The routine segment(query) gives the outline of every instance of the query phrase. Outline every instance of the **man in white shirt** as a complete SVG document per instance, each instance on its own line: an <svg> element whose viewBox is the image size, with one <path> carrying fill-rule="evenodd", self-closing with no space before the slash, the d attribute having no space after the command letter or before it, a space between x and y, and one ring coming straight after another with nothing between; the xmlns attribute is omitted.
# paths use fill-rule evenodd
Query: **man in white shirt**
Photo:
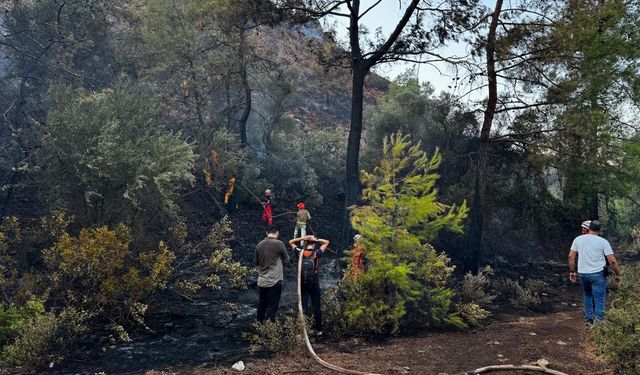
<svg viewBox="0 0 640 375"><path fill-rule="evenodd" d="M572 283L576 283L579 276L583 290L584 313L587 324L592 324L604 320L607 281L606 276L604 271L607 260L612 270L617 281L620 279L620 269L609 242L605 239L598 236L601 229L601 224L597 219L590 222L584 222L582 227L588 227L588 232L575 238L571 246L569 254L569 267L570 273L569 278ZM578 257L577 268L576 274L576 256Z"/></svg>

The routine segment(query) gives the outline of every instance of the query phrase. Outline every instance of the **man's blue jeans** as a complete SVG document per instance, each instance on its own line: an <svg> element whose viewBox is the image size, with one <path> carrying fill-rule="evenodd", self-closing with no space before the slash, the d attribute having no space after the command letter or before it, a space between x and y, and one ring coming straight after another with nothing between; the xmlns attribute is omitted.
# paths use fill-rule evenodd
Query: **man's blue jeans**
<svg viewBox="0 0 640 375"><path fill-rule="evenodd" d="M607 280L602 271L597 273L580 273L579 275L583 291L584 312L586 322L591 324L600 321L604 320L606 299L606 292Z"/></svg>

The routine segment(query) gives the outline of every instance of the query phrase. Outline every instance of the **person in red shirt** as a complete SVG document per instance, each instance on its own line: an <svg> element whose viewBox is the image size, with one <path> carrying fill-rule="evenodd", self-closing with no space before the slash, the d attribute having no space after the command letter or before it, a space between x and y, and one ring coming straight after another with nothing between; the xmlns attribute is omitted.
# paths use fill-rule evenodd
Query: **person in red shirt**
<svg viewBox="0 0 640 375"><path fill-rule="evenodd" d="M266 200L263 204L263 208L262 220L265 221L267 225L272 225L273 223L272 205L271 200L271 192L269 189L265 190L265 196Z"/></svg>
<svg viewBox="0 0 640 375"><path fill-rule="evenodd" d="M354 281L358 274L364 273L365 269L364 262L364 248L362 244L361 244L359 240L362 236L359 234L354 235L354 250L352 254L352 261L351 276Z"/></svg>

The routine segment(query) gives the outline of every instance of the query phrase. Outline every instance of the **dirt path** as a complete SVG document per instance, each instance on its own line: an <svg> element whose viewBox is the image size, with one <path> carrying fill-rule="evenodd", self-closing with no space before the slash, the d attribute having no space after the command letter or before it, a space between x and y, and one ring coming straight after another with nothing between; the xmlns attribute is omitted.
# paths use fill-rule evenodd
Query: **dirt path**
<svg viewBox="0 0 640 375"><path fill-rule="evenodd" d="M579 308L568 308L550 314L526 317L504 316L488 326L472 332L455 332L429 333L419 337L396 338L380 344L365 343L360 340L352 340L336 344L331 343L315 345L317 352L323 359L344 367L387 374L417 374L434 375L454 374L493 364L532 364L541 359L548 361L551 368L571 374L614 374L611 370L591 356L586 346L586 329L583 324ZM305 353L297 356L279 357L272 359L247 358L245 374L335 374L318 365ZM170 373L208 375L213 374L239 374L228 368L201 368L164 369L164 374ZM162 373L149 370L149 375Z"/></svg>

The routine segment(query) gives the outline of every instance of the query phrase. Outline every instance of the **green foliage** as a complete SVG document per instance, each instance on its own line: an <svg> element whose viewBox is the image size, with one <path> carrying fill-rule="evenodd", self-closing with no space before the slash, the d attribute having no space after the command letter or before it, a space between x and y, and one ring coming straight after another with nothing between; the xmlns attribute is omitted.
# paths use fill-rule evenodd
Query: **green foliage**
<svg viewBox="0 0 640 375"><path fill-rule="evenodd" d="M121 222L138 225L165 224L167 219L176 215L177 209L176 203L177 193L184 184L191 183L194 179L192 173L194 157L191 147L176 135L162 129L154 104L146 94L125 80L113 89L93 94L81 94L60 86L51 92L52 106L47 122L48 135L39 154L44 167L42 171L43 190L47 192L48 199L67 209L83 226L110 224Z"/></svg>
<svg viewBox="0 0 640 375"><path fill-rule="evenodd" d="M635 100L634 88L639 80L637 61L640 55L636 46L640 40L637 25L637 8L619 0L605 2L573 1L565 3L561 12L562 18L554 28L550 38L553 47L574 58L563 62L566 72L548 92L547 101L566 103L557 107L561 112L553 115L555 126L564 130L551 137L552 149L557 150L558 157L551 162L559 171L563 178L563 203L579 217L592 217L597 214L599 194L604 194L608 197L626 194L635 183L635 177L629 173L638 162L625 163L625 140L637 130L621 119Z"/></svg>
<svg viewBox="0 0 640 375"><path fill-rule="evenodd" d="M547 286L548 287L547 283L542 280L536 279L530 279L525 282L526 289L530 290L532 293L540 295L547 290Z"/></svg>
<svg viewBox="0 0 640 375"><path fill-rule="evenodd" d="M344 172L344 159L346 155L346 133L341 129L327 129L310 132L300 132L290 124L284 123L274 129L270 136L268 149L272 152L267 156L254 159L247 167L245 175L248 186L255 191L263 191L265 186L269 186L274 193L278 202L295 203L301 199L311 207L322 204L325 196L334 197L343 190L342 183Z"/></svg>
<svg viewBox="0 0 640 375"><path fill-rule="evenodd" d="M193 296L204 288L219 289L225 284L235 288L246 288L245 278L247 273L247 268L239 263L233 261L233 252L228 243L233 239L229 218L225 217L214 225L208 235L203 241L195 243L187 241L186 225L182 221L178 221L172 228L172 239L171 243L178 259L170 283L171 288L184 295Z"/></svg>
<svg viewBox="0 0 640 375"><path fill-rule="evenodd" d="M253 323L254 333L243 333L243 338L250 343L250 351L274 354L297 354L304 350L304 339L302 335L302 330L300 325L300 321L297 315L293 316L289 315L282 320L273 321L267 320L261 323L259 322ZM307 320L307 332L310 326Z"/></svg>
<svg viewBox="0 0 640 375"><path fill-rule="evenodd" d="M542 301L541 294L547 287L546 283L541 280L531 279L527 281L525 286L521 285L519 281L518 281L503 277L492 282L492 286L498 293L501 296L508 299L513 306L519 309L533 311L539 310L542 306Z"/></svg>
<svg viewBox="0 0 640 375"><path fill-rule="evenodd" d="M365 132L362 159L363 166L368 170L373 168L379 161L382 156L380 152L385 138L398 131L409 134L414 142L420 142L425 152L432 153L438 148L443 157L440 169L441 178L438 185L447 187L443 191L447 198L454 201L461 200L472 195L471 186L472 173L467 161L459 155L474 151L473 139L478 128L477 120L464 108L457 106L455 101L448 94L442 93L438 96L434 95L434 89L427 83L420 82L415 71L411 70L399 76L390 84L387 92L372 106L366 109L364 114L367 126Z"/></svg>
<svg viewBox="0 0 640 375"><path fill-rule="evenodd" d="M80 336L88 331L87 321L89 317L88 313L79 311L72 308L65 308L58 314L42 310L31 316L25 323L23 328L13 343L4 347L2 351L2 357L9 365L22 365L41 366L50 362L60 363L70 352L72 346Z"/></svg>
<svg viewBox="0 0 640 375"><path fill-rule="evenodd" d="M517 282L516 285L513 297L511 298L511 302L513 306L520 309L533 311L538 310L541 306L542 302L541 298L539 294L525 287L523 287Z"/></svg>
<svg viewBox="0 0 640 375"><path fill-rule="evenodd" d="M172 263L175 256L162 241L154 251L133 252L130 246L132 239L129 229L122 224L113 229L104 226L91 229L82 229L77 237L64 233L53 246L43 251L43 258L50 272L50 280L49 293L54 300L58 298L63 299L65 306L72 306L82 311L90 311L117 324L123 324L133 321L144 325L143 318L146 307L145 302L151 293L165 288L173 270Z"/></svg>
<svg viewBox="0 0 640 375"><path fill-rule="evenodd" d="M38 232L41 238L28 245L47 243L51 237L59 236L40 253L44 268L34 266L29 273L5 272L1 287L4 304L0 306L0 343L4 360L11 364L38 365L51 361L59 361L66 357L81 336L93 330L101 334L105 333L99 327L110 327L110 340L131 341L128 331L131 326L145 326L145 317L150 296L168 288L191 295L204 288L218 289L224 286L241 288L245 286L246 268L232 259L232 252L227 243L233 238L229 221L225 218L218 222L205 239L197 243L187 241L186 223L182 220L175 222L169 242L171 249L162 241L152 251L141 250L134 245L131 231L123 223L112 229L105 226L81 229L78 235L71 234L67 229L70 219L59 211L33 222L33 227L23 228L15 219L7 219L0 227L0 244L4 264L15 264L15 245L19 248L28 242L13 240ZM45 312L44 301L50 310Z"/></svg>
<svg viewBox="0 0 640 375"><path fill-rule="evenodd" d="M16 337L16 335L22 331L29 320L44 313L44 306L42 302L35 299L30 299L25 305L18 307L14 305L11 305L7 307L0 306L0 347L4 346Z"/></svg>
<svg viewBox="0 0 640 375"><path fill-rule="evenodd" d="M480 321L490 316L489 312L483 308L491 304L497 296L490 293L489 288L491 283L489 277L493 275L493 271L490 266L487 266L476 275L469 273L465 274L464 279L460 288L460 298L461 302L457 307L458 315L470 326L477 327L480 325Z"/></svg>
<svg viewBox="0 0 640 375"><path fill-rule="evenodd" d="M457 313L469 327L479 327L481 321L487 318L491 315L488 311L484 309L479 305L475 303L464 303L457 306Z"/></svg>
<svg viewBox="0 0 640 375"><path fill-rule="evenodd" d="M638 318L640 314L640 267L636 266L625 268L622 280L617 289L612 295L613 308L608 310L604 321L592 327L590 335L599 353L623 374L628 375L634 375L640 373L640 322Z"/></svg>
<svg viewBox="0 0 640 375"><path fill-rule="evenodd" d="M509 278L504 277L500 277L492 281L491 285L496 292L501 296L507 297L514 296L515 292L519 285L519 282Z"/></svg>
<svg viewBox="0 0 640 375"><path fill-rule="evenodd" d="M339 288L328 288L323 290L321 303L323 320L323 333L328 337L338 339L344 339L349 333L344 310L344 297Z"/></svg>
<svg viewBox="0 0 640 375"><path fill-rule="evenodd" d="M487 306L497 297L489 292L488 289L491 283L489 277L493 275L493 271L490 266L485 266L485 268L476 275L468 272L464 277L460 292L460 296L463 301L467 303L474 303L480 306Z"/></svg>
<svg viewBox="0 0 640 375"><path fill-rule="evenodd" d="M346 278L345 293L347 297L345 312L349 326L358 331L375 334L394 333L404 327L414 325L426 326L465 325L452 309L452 300L454 293L448 286L449 278L454 268L445 254L438 254L428 241L433 240L441 229L447 229L462 233L462 219L468 214L465 202L459 207L445 205L437 201L435 186L438 176L435 172L442 158L437 153L430 159L420 149L420 145L411 145L407 136L397 134L392 136L384 143L382 160L372 173L362 172L364 205L351 208L351 221L354 229L363 235L360 240L366 249L368 265L367 272L352 281Z"/></svg>

